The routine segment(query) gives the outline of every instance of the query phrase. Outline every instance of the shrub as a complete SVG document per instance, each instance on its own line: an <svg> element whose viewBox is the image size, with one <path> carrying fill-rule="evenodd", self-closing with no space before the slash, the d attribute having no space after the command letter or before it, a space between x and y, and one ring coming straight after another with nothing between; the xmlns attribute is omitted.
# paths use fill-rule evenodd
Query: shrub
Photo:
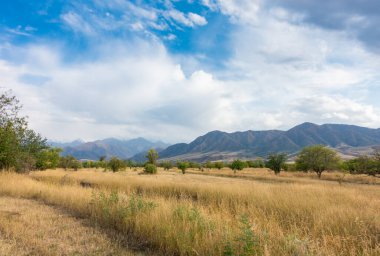
<svg viewBox="0 0 380 256"><path fill-rule="evenodd" d="M186 162L179 162L178 161L177 166L182 172L182 174L185 174L187 167L188 169L189 164Z"/></svg>
<svg viewBox="0 0 380 256"><path fill-rule="evenodd" d="M153 164L149 164L151 163L147 164L146 164L144 169L144 173L151 174L156 174L157 172L157 167Z"/></svg>
<svg viewBox="0 0 380 256"><path fill-rule="evenodd" d="M112 157L108 163L108 167L114 172L116 172L120 170L120 169L124 169L125 167L125 163L121 160L115 157Z"/></svg>
<svg viewBox="0 0 380 256"><path fill-rule="evenodd" d="M237 170L242 170L246 167L247 167L245 162L242 161L238 159L234 160L231 164L230 167L234 172L235 174Z"/></svg>

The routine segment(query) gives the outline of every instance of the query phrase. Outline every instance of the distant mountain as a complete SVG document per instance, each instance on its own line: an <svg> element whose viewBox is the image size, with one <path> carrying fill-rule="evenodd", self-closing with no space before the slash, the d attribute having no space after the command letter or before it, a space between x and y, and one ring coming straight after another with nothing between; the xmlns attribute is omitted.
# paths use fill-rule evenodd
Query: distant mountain
<svg viewBox="0 0 380 256"><path fill-rule="evenodd" d="M318 144L326 145L336 149L343 154L356 155L360 152L366 152L372 149L372 147L380 144L380 129L372 129L352 125L330 124L318 125L311 123L304 123L286 131L275 130L261 131L250 131L229 133L218 131L213 131L199 137L189 144L183 143L173 145L160 152L160 159L204 161L211 160L230 160L234 158L243 158L264 157L273 152L285 152L290 154L294 154L306 146Z"/></svg>
<svg viewBox="0 0 380 256"><path fill-rule="evenodd" d="M48 145L52 146L53 147L65 148L66 147L74 147L79 145L85 143L83 140L77 139L79 140L75 140L71 142L60 142L52 141L48 141Z"/></svg>
<svg viewBox="0 0 380 256"><path fill-rule="evenodd" d="M162 142L152 142L147 140L143 138L139 138L128 140L121 140L113 138L109 138L107 139L94 141L92 142L78 142L74 143L62 144L57 143L52 146L62 147L63 149L62 155L72 155L79 159L83 159L98 160L100 156L105 156L108 158L115 156L122 159L127 159L135 155L146 151L152 148L165 148L170 145Z"/></svg>

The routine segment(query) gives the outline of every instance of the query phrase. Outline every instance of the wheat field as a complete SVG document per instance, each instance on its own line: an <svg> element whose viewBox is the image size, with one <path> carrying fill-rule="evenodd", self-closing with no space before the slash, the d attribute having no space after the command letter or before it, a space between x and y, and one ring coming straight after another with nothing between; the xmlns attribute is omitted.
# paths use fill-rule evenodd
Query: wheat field
<svg viewBox="0 0 380 256"><path fill-rule="evenodd" d="M338 179L318 180L309 175L294 173L287 173L277 176L263 169L249 170L239 174L241 177L218 176L219 174L230 175L227 171L210 170L203 173L193 170L184 175L175 170L167 171L160 170L158 175L141 175L141 170L135 169L114 173L91 169L76 171L51 170L24 175L4 172L0 174L0 205L9 200L27 200L27 204L38 203L38 207L54 207L65 213L66 218L88 223L82 231L78 231L74 235L89 243L87 247L79 248L76 244L69 245L65 239L58 245L52 241L53 249L45 251L46 254L61 255L65 244L79 255L128 255L132 254L151 255L380 255L380 190L377 181L363 177L344 177L343 182L341 177L334 174L329 175ZM30 233L25 234L0 213L0 253L12 247L13 241L21 241L26 250L30 250L31 245L37 248L60 235L60 223L54 222L50 225L29 224L40 234L37 238ZM90 241L94 241L100 247L94 249ZM17 209L1 211L16 212ZM53 232L51 225L55 227Z"/></svg>

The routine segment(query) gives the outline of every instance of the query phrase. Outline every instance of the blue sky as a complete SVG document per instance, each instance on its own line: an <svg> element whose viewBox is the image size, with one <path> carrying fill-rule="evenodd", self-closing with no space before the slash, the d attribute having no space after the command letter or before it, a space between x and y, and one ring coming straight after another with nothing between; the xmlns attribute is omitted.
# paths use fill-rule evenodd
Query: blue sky
<svg viewBox="0 0 380 256"><path fill-rule="evenodd" d="M318 123L344 123L380 128L380 2L371 0L336 0L327 2L315 0L195 0L179 1L173 0L151 1L102 0L38 1L15 0L0 2L0 87L12 90L22 101L32 127L50 139L64 141L80 138L90 140L108 137L129 138L142 136L150 139L171 142L188 141L210 130L234 131L238 130L285 129L306 121Z"/></svg>

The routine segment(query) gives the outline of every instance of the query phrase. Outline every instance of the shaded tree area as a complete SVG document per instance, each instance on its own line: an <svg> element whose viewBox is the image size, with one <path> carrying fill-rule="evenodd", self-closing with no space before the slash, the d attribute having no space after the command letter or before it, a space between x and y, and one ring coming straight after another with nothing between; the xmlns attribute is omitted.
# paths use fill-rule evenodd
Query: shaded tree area
<svg viewBox="0 0 380 256"><path fill-rule="evenodd" d="M42 153L49 149L45 138L28 127L27 118L19 114L22 107L19 101L9 90L5 92L1 92L0 99L0 170L14 170L18 172L24 172L44 166L41 162L44 161L40 158L46 159L46 154Z"/></svg>

